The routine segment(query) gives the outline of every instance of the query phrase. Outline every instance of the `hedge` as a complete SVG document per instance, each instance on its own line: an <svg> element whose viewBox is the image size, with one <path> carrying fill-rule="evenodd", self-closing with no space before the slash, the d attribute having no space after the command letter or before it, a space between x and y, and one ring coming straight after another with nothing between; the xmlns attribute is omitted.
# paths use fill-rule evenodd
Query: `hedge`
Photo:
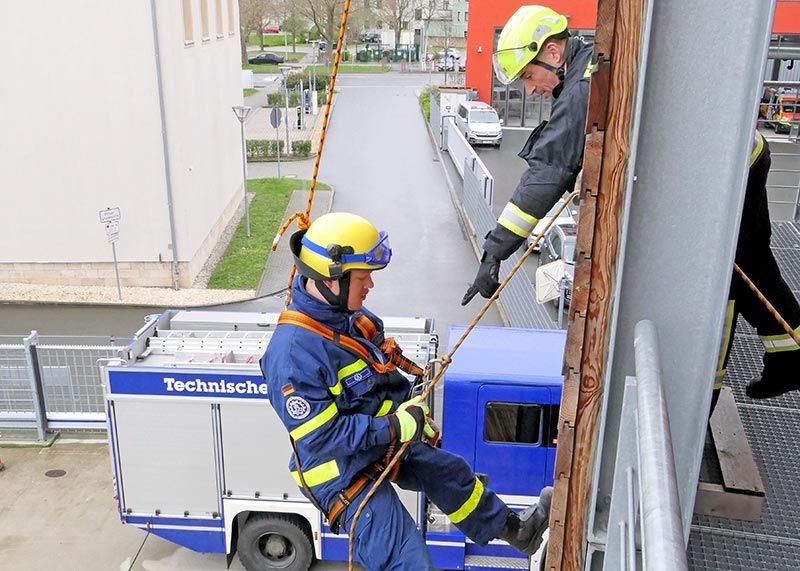
<svg viewBox="0 0 800 571"><path fill-rule="evenodd" d="M282 157L285 153L285 142L282 140L278 141L272 140L247 140L246 145L248 161L255 162L269 160L277 157L277 148L279 146ZM296 157L308 157L311 153L311 140L298 140L292 142L291 146L292 150L292 155Z"/></svg>
<svg viewBox="0 0 800 571"><path fill-rule="evenodd" d="M285 102L284 91L279 92L269 93L267 95L267 106L272 107L285 107ZM289 107L295 107L300 106L300 94L295 90L289 90ZM318 103L321 105L325 103L325 89L318 91Z"/></svg>

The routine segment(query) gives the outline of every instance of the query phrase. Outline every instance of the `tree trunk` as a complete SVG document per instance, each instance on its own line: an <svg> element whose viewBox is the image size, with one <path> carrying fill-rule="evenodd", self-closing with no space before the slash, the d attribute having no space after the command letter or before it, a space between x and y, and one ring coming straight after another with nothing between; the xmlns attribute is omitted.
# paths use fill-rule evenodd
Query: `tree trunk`
<svg viewBox="0 0 800 571"><path fill-rule="evenodd" d="M260 36L259 34L260 42L260 49L263 53L264 49L264 38L263 25L261 25L259 30Z"/></svg>
<svg viewBox="0 0 800 571"><path fill-rule="evenodd" d="M240 32L240 38L241 58L241 62L244 67L248 62L246 46L246 37L244 32Z"/></svg>

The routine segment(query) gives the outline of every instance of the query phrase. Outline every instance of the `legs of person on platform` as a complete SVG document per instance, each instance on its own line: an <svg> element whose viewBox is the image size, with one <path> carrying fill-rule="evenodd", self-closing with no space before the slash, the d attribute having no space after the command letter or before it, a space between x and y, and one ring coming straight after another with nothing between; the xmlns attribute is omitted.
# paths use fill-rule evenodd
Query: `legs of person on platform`
<svg viewBox="0 0 800 571"><path fill-rule="evenodd" d="M735 270L731 282L726 324L712 405L713 409L730 354L738 315L742 315L756 330L765 348L763 372L749 383L746 393L752 398L770 398L792 390L800 389L800 348ZM738 265L789 324L800 333L800 305L781 275L780 269L770 248L771 228L766 190L766 183L770 165L770 157L768 146L750 169L745 198L735 260Z"/></svg>

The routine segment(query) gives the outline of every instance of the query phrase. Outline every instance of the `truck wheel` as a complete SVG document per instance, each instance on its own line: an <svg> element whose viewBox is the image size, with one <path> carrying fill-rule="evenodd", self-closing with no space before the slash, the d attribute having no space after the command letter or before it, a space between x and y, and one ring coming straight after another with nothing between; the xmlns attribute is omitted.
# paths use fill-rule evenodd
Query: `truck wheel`
<svg viewBox="0 0 800 571"><path fill-rule="evenodd" d="M297 519L283 514L255 514L249 518L239 533L237 551L239 558L247 571L262 571L279 569L289 571L307 571L313 560L313 550L310 538Z"/></svg>

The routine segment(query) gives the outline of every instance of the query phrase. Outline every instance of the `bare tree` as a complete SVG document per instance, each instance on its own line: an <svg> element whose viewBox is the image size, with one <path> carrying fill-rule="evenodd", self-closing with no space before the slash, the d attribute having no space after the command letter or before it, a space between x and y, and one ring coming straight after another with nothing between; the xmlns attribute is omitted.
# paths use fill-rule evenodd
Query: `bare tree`
<svg viewBox="0 0 800 571"><path fill-rule="evenodd" d="M247 40L250 34L255 33L260 34L261 40L261 48L263 51L263 24L265 20L271 12L272 8L270 0L239 0L240 49L242 65L247 64Z"/></svg>
<svg viewBox="0 0 800 571"><path fill-rule="evenodd" d="M401 32L403 29L408 27L408 24L414 14L415 0L383 0L380 4L378 11L382 16L384 21L388 23L393 28L395 36L395 46L399 45Z"/></svg>
<svg viewBox="0 0 800 571"><path fill-rule="evenodd" d="M428 41L428 35L431 22L438 17L437 11L439 11L441 0L419 0L416 11L419 18L414 18L423 21L423 44L422 49L423 53L422 57L423 59L429 50Z"/></svg>
<svg viewBox="0 0 800 571"><path fill-rule="evenodd" d="M327 54L329 59L332 51L335 47L335 42L337 42L343 8L345 3L344 0L303 0L303 3L297 2L297 8L300 13L311 21L318 31L320 35L327 43Z"/></svg>

